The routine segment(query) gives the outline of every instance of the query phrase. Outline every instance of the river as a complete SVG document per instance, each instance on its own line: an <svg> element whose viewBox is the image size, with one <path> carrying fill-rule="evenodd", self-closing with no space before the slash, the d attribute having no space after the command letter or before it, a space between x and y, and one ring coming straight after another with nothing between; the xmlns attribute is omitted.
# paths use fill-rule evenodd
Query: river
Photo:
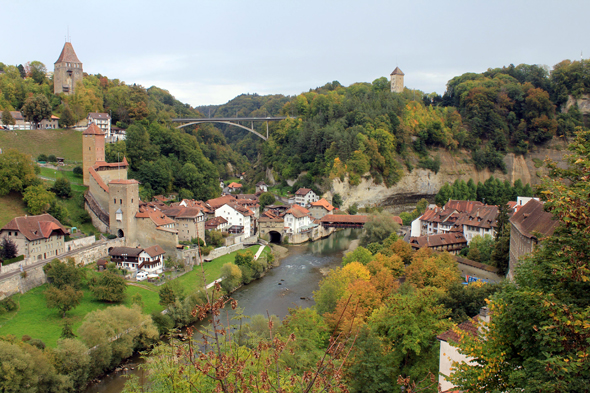
<svg viewBox="0 0 590 393"><path fill-rule="evenodd" d="M287 314L289 308L298 307L309 307L313 305L313 291L318 289L320 281L327 271L340 265L343 252L348 249L352 240L357 239L361 231L348 229L333 234L329 237L318 241L296 246L289 246L288 254L282 259L279 266L268 271L264 277L241 288L232 295L237 301L244 314L250 316L269 313L283 319ZM128 372L112 373L102 379L100 383L95 383L89 386L85 393L118 393L122 391L126 380L126 375L132 373L141 376L141 371L137 371L137 366L143 361L139 356L134 356L122 366L128 368Z"/></svg>

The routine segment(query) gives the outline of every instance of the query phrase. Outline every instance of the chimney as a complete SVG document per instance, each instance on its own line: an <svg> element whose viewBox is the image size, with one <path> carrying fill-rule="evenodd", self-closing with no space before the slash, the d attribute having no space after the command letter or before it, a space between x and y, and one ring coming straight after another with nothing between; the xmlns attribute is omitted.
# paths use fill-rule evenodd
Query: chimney
<svg viewBox="0 0 590 393"><path fill-rule="evenodd" d="M483 323L488 324L489 324L490 320L490 312L487 306L485 306L480 309L479 318ZM488 329L487 325L486 327L479 326L478 330L480 334L484 334L483 329L487 330Z"/></svg>

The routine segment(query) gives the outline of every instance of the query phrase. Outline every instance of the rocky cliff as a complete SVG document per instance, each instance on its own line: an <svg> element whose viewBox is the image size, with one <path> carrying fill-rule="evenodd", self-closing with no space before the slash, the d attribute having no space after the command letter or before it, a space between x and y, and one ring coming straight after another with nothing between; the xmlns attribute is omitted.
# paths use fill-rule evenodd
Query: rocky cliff
<svg viewBox="0 0 590 393"><path fill-rule="evenodd" d="M564 156L567 152L566 145L563 141L555 141L543 148L539 148L525 156L517 156L512 153L507 154L504 159L507 170L506 175L500 171L491 172L487 170L477 171L471 163L467 152L450 153L444 150L433 152L433 156L440 155L441 165L439 172L435 173L429 170L416 168L410 172L406 170L402 179L395 185L389 188L382 184L375 184L369 175L363 177L360 184L356 186L351 186L346 178L342 181L336 178L332 183L331 190L323 195L329 198L335 193L340 194L344 201L344 209L356 202L359 207L376 206L386 206L395 212L407 210L423 197L434 202L434 197L440 188L447 182L453 183L457 178L467 181L471 178L476 182L483 182L491 176L512 182L520 179L523 183L538 184L547 173L547 169L541 164L547 157L565 166Z"/></svg>

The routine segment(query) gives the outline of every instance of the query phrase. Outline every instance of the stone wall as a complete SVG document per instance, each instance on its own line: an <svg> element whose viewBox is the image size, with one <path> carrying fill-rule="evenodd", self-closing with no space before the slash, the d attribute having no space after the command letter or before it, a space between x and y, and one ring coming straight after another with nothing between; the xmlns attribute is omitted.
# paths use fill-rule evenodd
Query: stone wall
<svg viewBox="0 0 590 393"><path fill-rule="evenodd" d="M65 243L65 251L71 251L94 244L96 240L94 235L86 237L72 240Z"/></svg>
<svg viewBox="0 0 590 393"><path fill-rule="evenodd" d="M158 230L150 218L135 218L136 226L136 239L140 246L146 248L156 244L162 247L166 253L166 255L176 255L178 240L178 236L175 229L168 229ZM127 244L128 246L134 247L137 244Z"/></svg>
<svg viewBox="0 0 590 393"><path fill-rule="evenodd" d="M314 228L309 232L301 234L290 234L286 235L286 238L289 244L301 244L310 241L314 241L330 236L334 232L334 228L325 228L321 226L317 226L319 227Z"/></svg>

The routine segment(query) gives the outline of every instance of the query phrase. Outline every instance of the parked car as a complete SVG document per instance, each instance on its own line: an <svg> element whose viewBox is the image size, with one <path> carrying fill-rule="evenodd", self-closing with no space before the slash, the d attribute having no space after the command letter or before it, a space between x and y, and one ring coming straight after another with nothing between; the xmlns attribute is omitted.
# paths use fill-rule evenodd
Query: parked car
<svg viewBox="0 0 590 393"><path fill-rule="evenodd" d="M136 275L136 281L143 281L147 279L148 277L148 273L145 271L139 271Z"/></svg>

